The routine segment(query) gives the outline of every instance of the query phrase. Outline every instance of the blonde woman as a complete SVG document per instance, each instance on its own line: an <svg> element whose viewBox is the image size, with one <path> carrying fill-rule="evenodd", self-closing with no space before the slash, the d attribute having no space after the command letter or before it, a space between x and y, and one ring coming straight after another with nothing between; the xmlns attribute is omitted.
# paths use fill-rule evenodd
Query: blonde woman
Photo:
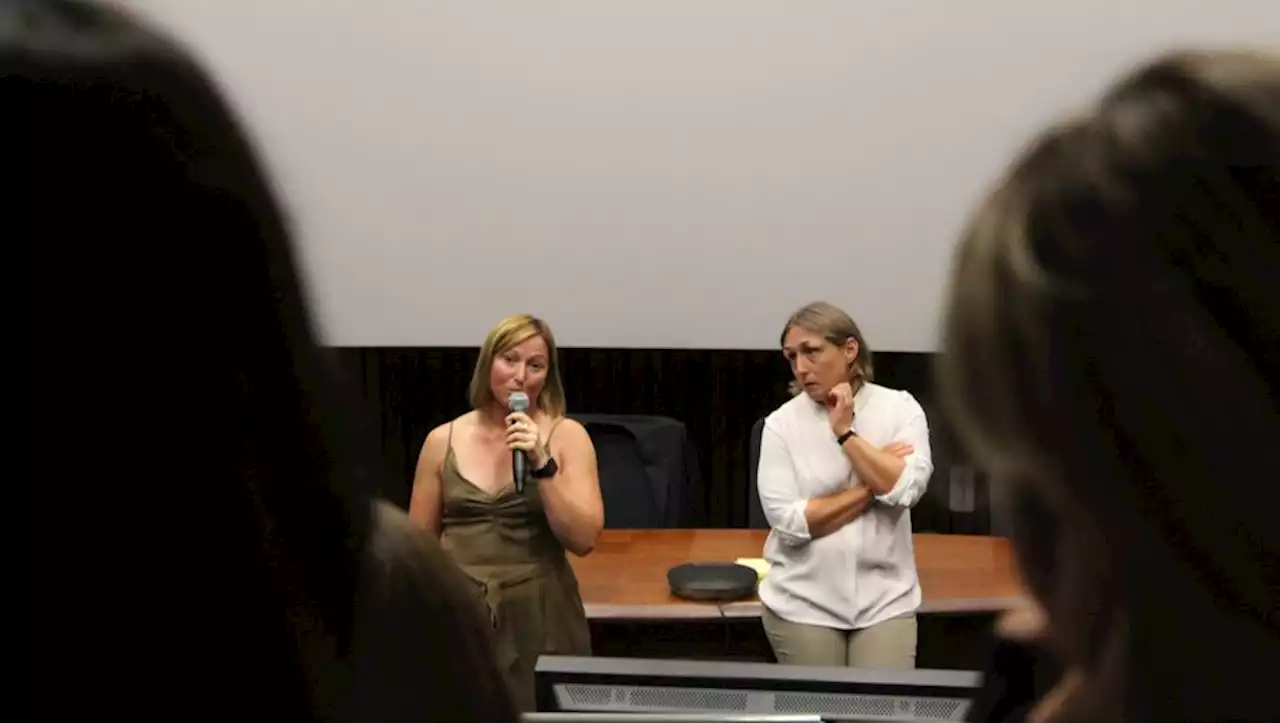
<svg viewBox="0 0 1280 723"><path fill-rule="evenodd" d="M923 409L909 393L873 384L872 355L852 317L832 304L818 302L802 308L787 321L781 337L782 350L792 369L794 397L767 417L762 435L757 489L771 529L764 554L773 567L760 586L764 626L777 658L787 664L896 668L914 668L916 649L916 611L921 599L915 566L909 510L924 494L932 469L928 427Z"/></svg>
<svg viewBox="0 0 1280 723"><path fill-rule="evenodd" d="M471 411L431 431L424 443L416 470L409 515L426 530L440 536L444 547L474 583L495 631L499 663L522 710L534 711L534 667L539 654L590 655L590 637L576 578L566 559L566 550L580 556L590 553L603 526L603 506L594 447L583 426L565 417L565 402L554 337L546 322L525 314L504 319L489 333L481 349L470 387ZM529 461L522 491L513 484L512 451L524 451ZM526 412L509 412L508 399L519 391L531 400Z"/></svg>

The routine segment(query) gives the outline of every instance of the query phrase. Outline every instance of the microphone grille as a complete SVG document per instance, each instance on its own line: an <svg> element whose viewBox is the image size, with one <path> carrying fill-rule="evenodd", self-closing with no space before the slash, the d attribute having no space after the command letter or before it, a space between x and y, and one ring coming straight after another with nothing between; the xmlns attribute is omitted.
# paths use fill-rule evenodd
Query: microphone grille
<svg viewBox="0 0 1280 723"><path fill-rule="evenodd" d="M512 392L508 399L508 407L511 412L523 412L527 410L529 406L529 398L527 394L523 392Z"/></svg>

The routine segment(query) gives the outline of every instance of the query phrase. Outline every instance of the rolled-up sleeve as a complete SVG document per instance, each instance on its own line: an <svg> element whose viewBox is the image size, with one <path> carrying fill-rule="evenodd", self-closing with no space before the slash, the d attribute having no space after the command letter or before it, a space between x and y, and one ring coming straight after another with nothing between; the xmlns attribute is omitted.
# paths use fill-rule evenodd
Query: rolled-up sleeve
<svg viewBox="0 0 1280 723"><path fill-rule="evenodd" d="M934 469L931 454L928 425L925 413L920 404L909 393L903 392L904 397L905 421L894 436L892 441L909 443L915 450L905 459L905 467L892 489L884 495L877 495L876 500L885 505L910 508L920 501L926 492L928 483Z"/></svg>
<svg viewBox="0 0 1280 723"><path fill-rule="evenodd" d="M794 465L787 444L767 423L762 432L757 481L758 493L766 519L783 543L789 545L803 545L811 540L805 513L808 500L801 497Z"/></svg>

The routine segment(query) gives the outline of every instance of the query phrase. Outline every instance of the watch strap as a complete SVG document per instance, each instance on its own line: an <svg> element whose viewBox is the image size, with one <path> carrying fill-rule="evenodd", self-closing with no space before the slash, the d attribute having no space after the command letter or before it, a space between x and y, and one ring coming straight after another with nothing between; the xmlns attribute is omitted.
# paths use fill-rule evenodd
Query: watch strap
<svg viewBox="0 0 1280 723"><path fill-rule="evenodd" d="M548 457L547 462L541 467L531 472L531 476L535 478L542 479L553 477L558 473L558 465L554 457Z"/></svg>

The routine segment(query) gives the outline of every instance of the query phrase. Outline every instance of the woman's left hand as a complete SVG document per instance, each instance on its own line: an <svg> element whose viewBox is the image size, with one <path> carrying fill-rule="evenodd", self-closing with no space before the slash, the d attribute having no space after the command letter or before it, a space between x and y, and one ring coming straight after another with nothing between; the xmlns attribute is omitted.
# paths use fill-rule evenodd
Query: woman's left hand
<svg viewBox="0 0 1280 723"><path fill-rule="evenodd" d="M508 425L506 441L508 448L512 450L520 450L526 452L534 469L538 469L545 462L544 451L539 443L540 439L540 431L533 419L523 412L513 412L504 419Z"/></svg>

